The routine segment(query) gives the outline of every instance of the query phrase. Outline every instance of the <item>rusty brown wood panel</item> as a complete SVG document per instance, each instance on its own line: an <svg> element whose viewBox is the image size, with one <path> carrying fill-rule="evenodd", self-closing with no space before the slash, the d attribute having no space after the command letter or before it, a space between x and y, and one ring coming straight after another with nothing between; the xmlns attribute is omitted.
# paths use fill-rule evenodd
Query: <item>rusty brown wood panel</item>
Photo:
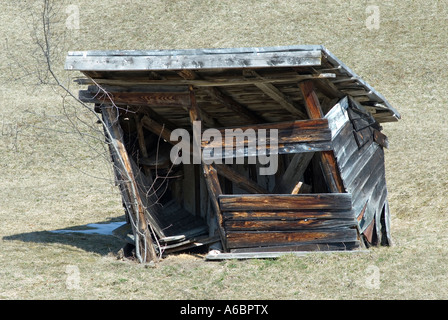
<svg viewBox="0 0 448 320"><path fill-rule="evenodd" d="M246 221L255 220L275 220L273 219L282 220L310 219L350 219L355 218L354 214L351 210L333 211L329 211L323 210L319 211L315 210L298 210L292 211L287 210L283 211L243 211L227 212L223 212L224 219L230 220L242 220Z"/></svg>
<svg viewBox="0 0 448 320"><path fill-rule="evenodd" d="M351 200L351 194L343 193L342 194L334 193L330 194L308 194L286 195L271 194L269 195L220 195L219 198L220 207L222 211L239 211L254 210L263 211L272 210L276 211L287 210L302 210L306 209L313 210L344 210L351 209L352 205Z"/></svg>
<svg viewBox="0 0 448 320"><path fill-rule="evenodd" d="M323 229L338 229L348 227L356 227L356 219L321 219L305 218L307 219L291 220L263 220L253 221L231 220L224 221L225 232L242 230L255 231L275 231L300 230Z"/></svg>
<svg viewBox="0 0 448 320"><path fill-rule="evenodd" d="M226 233L228 248L235 248L252 247L290 244L311 243L320 243L343 242L352 242L357 240L357 233L355 229L343 228L345 229L331 230L296 231L240 231L231 231Z"/></svg>

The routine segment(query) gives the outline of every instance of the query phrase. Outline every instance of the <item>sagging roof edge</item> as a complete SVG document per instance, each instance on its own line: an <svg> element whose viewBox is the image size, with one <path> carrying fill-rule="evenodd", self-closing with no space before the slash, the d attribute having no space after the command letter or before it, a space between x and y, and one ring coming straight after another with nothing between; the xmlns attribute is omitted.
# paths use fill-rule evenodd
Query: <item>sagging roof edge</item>
<svg viewBox="0 0 448 320"><path fill-rule="evenodd" d="M321 46L322 50L323 53L328 60L334 64L339 66L343 69L347 71L352 77L357 79L357 81L374 93L378 98L382 100L382 102L388 109L394 113L394 115L397 119L401 119L401 116L399 112L394 108L390 105L390 104L382 94L378 92L371 86L360 77L341 61L327 49L323 46Z"/></svg>
<svg viewBox="0 0 448 320"><path fill-rule="evenodd" d="M155 57L158 59L162 57L189 56L224 55L229 54L257 54L307 52L315 53L319 51L320 55L332 63L335 67L339 67L379 99L385 108L391 111L397 120L401 118L400 113L394 108L390 104L382 94L377 91L354 72L333 54L324 45L294 45L292 46L258 47L222 48L184 49L168 50L104 50L72 51L68 52L67 58L65 64L65 69L73 71L122 71L126 70L126 63L115 69L110 67L106 68L103 66L110 63L107 59L95 65L87 64L83 67L79 62L74 63L74 59L86 59L96 57L110 57L126 59L128 57ZM216 68L221 68L226 67L221 65L211 65L210 66L173 64L167 63L163 68L164 70L177 69L185 67L185 69ZM309 60L302 65L321 65L321 59L316 56L312 56ZM244 65L238 63L231 66L241 68L260 67L264 65ZM148 70L152 70L149 66L145 65L144 67L138 68L133 67L132 70ZM293 61L290 66L295 66Z"/></svg>

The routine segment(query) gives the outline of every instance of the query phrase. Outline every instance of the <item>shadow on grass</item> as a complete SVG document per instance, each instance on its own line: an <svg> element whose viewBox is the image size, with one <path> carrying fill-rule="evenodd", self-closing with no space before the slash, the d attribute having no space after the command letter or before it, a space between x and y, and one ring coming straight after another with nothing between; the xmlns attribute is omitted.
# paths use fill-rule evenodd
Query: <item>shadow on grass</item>
<svg viewBox="0 0 448 320"><path fill-rule="evenodd" d="M112 234L111 232L113 228L120 225L119 223L123 219L110 219L109 221L77 226L64 229L45 231L41 231L17 234L3 237L2 240L9 241L17 241L52 244L59 244L76 247L83 250L104 256L110 253L116 254L125 244L125 242Z"/></svg>

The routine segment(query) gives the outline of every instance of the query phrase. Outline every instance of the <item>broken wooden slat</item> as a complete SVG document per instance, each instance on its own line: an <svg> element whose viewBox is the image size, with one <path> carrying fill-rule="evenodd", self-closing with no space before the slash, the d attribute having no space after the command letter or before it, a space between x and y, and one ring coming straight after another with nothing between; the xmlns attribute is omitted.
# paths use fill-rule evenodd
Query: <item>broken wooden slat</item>
<svg viewBox="0 0 448 320"><path fill-rule="evenodd" d="M296 187L299 180L305 171L314 154L315 153L298 153L295 154L278 184L274 189L275 193L293 193L294 188Z"/></svg>
<svg viewBox="0 0 448 320"><path fill-rule="evenodd" d="M337 102L328 112L325 117L328 121L329 126L332 135L332 139L338 136L339 133L350 120L348 116L347 110L348 106L348 101L347 97L345 97Z"/></svg>
<svg viewBox="0 0 448 320"><path fill-rule="evenodd" d="M382 147L387 149L389 145L388 139L386 135L385 135L380 131L376 129L373 129L373 135L374 141Z"/></svg>
<svg viewBox="0 0 448 320"><path fill-rule="evenodd" d="M390 229L390 212L389 203L387 199L386 200L384 204L384 212L383 212L381 224L383 229L382 232L381 244L384 245L392 245L392 241Z"/></svg>

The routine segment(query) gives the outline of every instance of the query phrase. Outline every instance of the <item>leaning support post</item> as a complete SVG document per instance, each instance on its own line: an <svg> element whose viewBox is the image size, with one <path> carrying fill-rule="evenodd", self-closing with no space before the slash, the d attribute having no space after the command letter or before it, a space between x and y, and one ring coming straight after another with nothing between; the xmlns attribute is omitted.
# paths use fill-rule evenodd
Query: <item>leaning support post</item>
<svg viewBox="0 0 448 320"><path fill-rule="evenodd" d="M113 163L116 169L117 180L120 184L120 188L125 206L135 238L136 252L137 257L141 263L144 263L157 260L157 255L153 243L150 229L147 221L145 217L145 210L140 197L128 153L123 142L123 133L118 122L119 114L115 106L105 106L101 108L105 128L106 136L110 145L110 149L112 154Z"/></svg>
<svg viewBox="0 0 448 320"><path fill-rule="evenodd" d="M322 167L326 180L331 192L336 193L344 193L345 189L337 167L336 159L335 159L333 151L321 151L320 156ZM316 119L323 118L323 113L316 93L314 89L314 83L310 80L309 80L298 83L305 101L305 106L307 110L310 119Z"/></svg>

